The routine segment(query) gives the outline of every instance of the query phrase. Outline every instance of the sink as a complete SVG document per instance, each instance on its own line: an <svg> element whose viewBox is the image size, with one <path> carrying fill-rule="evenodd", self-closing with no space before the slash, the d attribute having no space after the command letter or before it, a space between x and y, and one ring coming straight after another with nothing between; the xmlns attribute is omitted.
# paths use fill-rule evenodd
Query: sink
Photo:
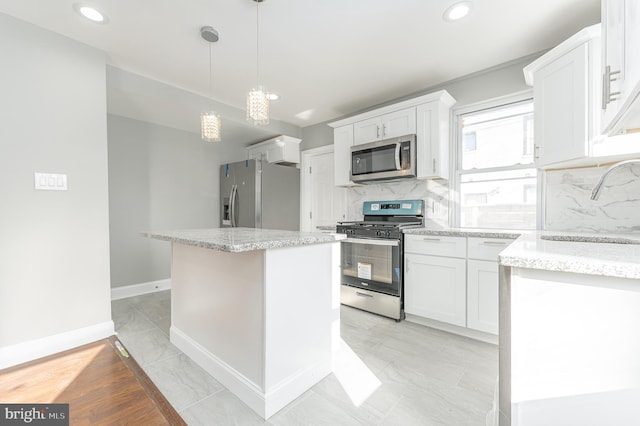
<svg viewBox="0 0 640 426"><path fill-rule="evenodd" d="M584 236L562 235L542 235L539 239L551 241L576 242L600 243L615 244L640 244L640 240L616 237L594 236Z"/></svg>

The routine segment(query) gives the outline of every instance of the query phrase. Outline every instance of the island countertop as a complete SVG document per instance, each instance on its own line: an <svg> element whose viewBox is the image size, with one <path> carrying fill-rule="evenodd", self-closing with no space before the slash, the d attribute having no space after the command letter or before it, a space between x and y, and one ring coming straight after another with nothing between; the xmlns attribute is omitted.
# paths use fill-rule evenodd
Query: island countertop
<svg viewBox="0 0 640 426"><path fill-rule="evenodd" d="M164 231L155 231L143 232L141 235L156 239L227 252L242 252L316 244L331 243L347 237L342 235L323 233L316 233L280 230L249 228L207 228L205 229L195 229Z"/></svg>
<svg viewBox="0 0 640 426"><path fill-rule="evenodd" d="M506 266L564 272L568 272L624 278L640 279L640 239L626 235L608 234L589 234L565 232L538 231L524 234L499 254L499 263ZM610 243L617 240L634 242L623 244Z"/></svg>

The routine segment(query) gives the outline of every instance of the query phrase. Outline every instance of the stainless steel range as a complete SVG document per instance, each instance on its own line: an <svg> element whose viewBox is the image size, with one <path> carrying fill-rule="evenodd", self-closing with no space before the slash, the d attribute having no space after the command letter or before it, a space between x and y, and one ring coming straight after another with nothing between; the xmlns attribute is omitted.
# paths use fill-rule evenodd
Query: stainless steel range
<svg viewBox="0 0 640 426"><path fill-rule="evenodd" d="M339 222L336 232L346 234L347 238L342 241L341 266L341 303L398 320L404 319L403 298L403 269L404 247L403 228L423 226L424 200L399 200L397 201L368 201L363 204L364 221L356 222Z"/></svg>

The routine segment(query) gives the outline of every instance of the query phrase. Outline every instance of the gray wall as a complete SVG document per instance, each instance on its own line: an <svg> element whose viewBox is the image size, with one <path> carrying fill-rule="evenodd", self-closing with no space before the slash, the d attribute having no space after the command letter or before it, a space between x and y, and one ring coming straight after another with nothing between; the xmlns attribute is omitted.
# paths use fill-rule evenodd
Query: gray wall
<svg viewBox="0 0 640 426"><path fill-rule="evenodd" d="M108 199L105 69L105 58L103 53L71 40L7 16L0 13L0 116L2 120L0 127L0 193L2 197L0 215L0 348L110 321ZM34 172L65 173L68 179L68 191L34 191Z"/></svg>
<svg viewBox="0 0 640 426"><path fill-rule="evenodd" d="M219 164L246 158L244 145L229 143L205 143L197 134L110 114L108 118L109 186L110 237L111 243L111 286L116 287L170 278L170 243L141 237L139 233L146 230L186 229L219 226Z"/></svg>
<svg viewBox="0 0 640 426"><path fill-rule="evenodd" d="M370 110L443 89L448 91L456 100L455 108L530 89L525 83L522 70L524 66L534 61L541 53L522 58L466 76L401 97L371 107L361 111L331 120L329 122L335 121ZM333 143L333 129L326 122L302 128L301 150L319 147Z"/></svg>

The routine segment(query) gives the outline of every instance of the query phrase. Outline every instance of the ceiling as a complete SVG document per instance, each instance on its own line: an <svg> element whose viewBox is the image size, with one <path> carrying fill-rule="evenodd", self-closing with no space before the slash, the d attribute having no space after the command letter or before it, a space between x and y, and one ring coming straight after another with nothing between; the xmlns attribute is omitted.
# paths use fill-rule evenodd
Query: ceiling
<svg viewBox="0 0 640 426"><path fill-rule="evenodd" d="M278 121L304 127L343 116L481 70L552 47L584 27L600 21L600 0L473 0L473 12L461 21L450 23L442 19L443 11L456 0L266 0L259 4L251 0L77 0L96 7L108 15L108 24L95 24L79 16L72 7L75 0L0 0L0 11L103 50L110 65L205 97L209 97L209 44L200 38L200 26L211 25L220 33L220 41L211 45L213 62L213 100L236 111L233 121L239 124L238 111L244 110L246 92L256 84L256 7L259 7L260 83L270 91L280 95L280 100L271 103L271 117ZM197 115L192 122L194 132L199 132ZM247 138L260 133L247 128ZM117 95L126 99L126 90ZM243 125L237 128L241 137Z"/></svg>

